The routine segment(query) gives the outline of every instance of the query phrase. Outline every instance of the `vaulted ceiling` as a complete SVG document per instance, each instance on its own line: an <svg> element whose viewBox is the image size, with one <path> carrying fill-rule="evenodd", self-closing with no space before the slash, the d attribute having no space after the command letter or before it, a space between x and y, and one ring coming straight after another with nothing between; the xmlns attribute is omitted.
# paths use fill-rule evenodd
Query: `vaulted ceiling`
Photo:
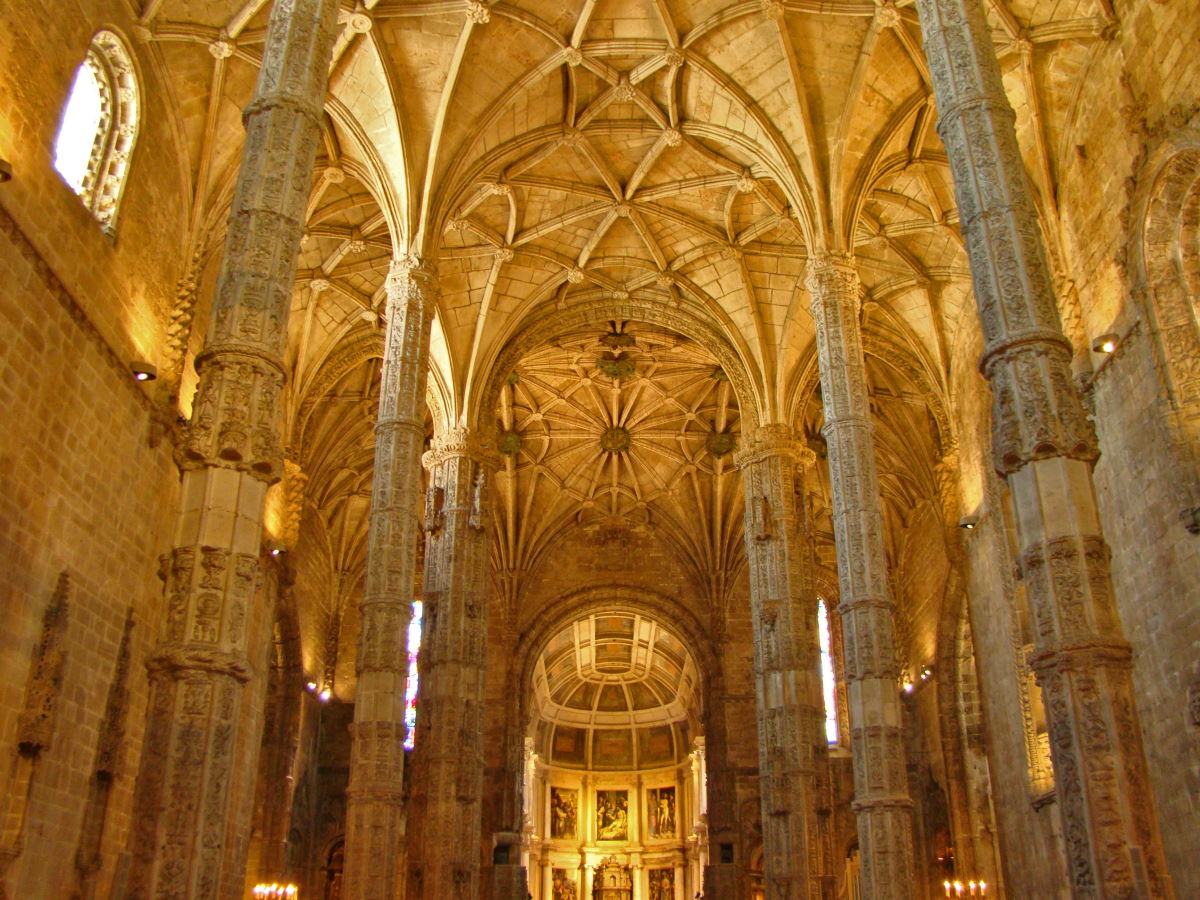
<svg viewBox="0 0 1200 900"><path fill-rule="evenodd" d="M865 333L894 563L899 563L916 527L938 536L936 464L953 445L951 377L957 346L973 337L969 276L913 4L856 0L428 0L364 0L343 9L289 332L288 443L306 476L307 513L329 585L361 576L373 400L388 261L404 251L437 258L441 290L433 340L430 423L499 427L505 464L499 480L497 563L511 571L528 571L565 528L603 529L615 520L652 531L700 582L740 566L740 485L724 444L756 421L794 422L819 446L820 404L803 266L814 251L853 251L863 280ZM178 149L193 185L190 244L201 265L216 258L242 141L239 110L249 100L264 33L268 0L144 0L138 33L177 116ZM1027 165L1054 253L1058 171L1070 164L1077 86L1114 20L1110 0L987 0ZM312 622L333 621L338 589L330 585ZM914 594L937 589L915 578Z"/></svg>

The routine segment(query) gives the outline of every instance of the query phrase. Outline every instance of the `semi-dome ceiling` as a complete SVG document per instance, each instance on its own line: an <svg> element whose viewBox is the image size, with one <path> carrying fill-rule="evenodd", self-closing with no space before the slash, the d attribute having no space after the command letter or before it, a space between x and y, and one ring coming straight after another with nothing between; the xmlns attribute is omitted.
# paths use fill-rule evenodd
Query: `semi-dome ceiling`
<svg viewBox="0 0 1200 900"><path fill-rule="evenodd" d="M700 679L695 660L682 641L659 621L637 614L617 612L584 616L561 629L546 645L536 663L533 678L533 711L541 755L555 765L601 769L638 769L672 764L687 755L700 713Z"/></svg>

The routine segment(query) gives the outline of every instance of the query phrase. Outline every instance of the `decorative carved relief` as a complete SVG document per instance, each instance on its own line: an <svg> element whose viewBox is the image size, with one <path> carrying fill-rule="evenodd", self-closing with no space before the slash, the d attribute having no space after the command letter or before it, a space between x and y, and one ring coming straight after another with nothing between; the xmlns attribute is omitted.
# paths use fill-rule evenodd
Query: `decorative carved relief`
<svg viewBox="0 0 1200 900"><path fill-rule="evenodd" d="M66 655L66 640L71 582L68 574L64 571L59 577L55 592L44 613L41 634L34 649L26 685L24 708L17 722L17 741L21 754L35 757L49 747L54 729L56 708L61 691Z"/></svg>

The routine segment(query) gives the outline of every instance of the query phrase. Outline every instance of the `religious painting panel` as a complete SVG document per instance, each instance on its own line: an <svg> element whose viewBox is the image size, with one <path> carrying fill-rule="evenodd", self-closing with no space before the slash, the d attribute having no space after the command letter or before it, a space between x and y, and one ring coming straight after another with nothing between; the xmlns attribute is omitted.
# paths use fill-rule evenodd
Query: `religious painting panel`
<svg viewBox="0 0 1200 900"><path fill-rule="evenodd" d="M676 835L676 788L672 786L647 790L647 833L649 838L670 838Z"/></svg>
<svg viewBox="0 0 1200 900"><path fill-rule="evenodd" d="M555 839L576 839L577 832L578 791L571 789L552 787L550 794L550 838Z"/></svg>
<svg viewBox="0 0 1200 900"><path fill-rule="evenodd" d="M598 790L596 793L597 839L604 841L628 841L628 790Z"/></svg>
<svg viewBox="0 0 1200 900"><path fill-rule="evenodd" d="M577 889L574 874L568 870L555 868L552 872L552 900L577 900Z"/></svg>
<svg viewBox="0 0 1200 900"><path fill-rule="evenodd" d="M648 870L649 874L649 900L675 900L675 872L673 868L653 868Z"/></svg>

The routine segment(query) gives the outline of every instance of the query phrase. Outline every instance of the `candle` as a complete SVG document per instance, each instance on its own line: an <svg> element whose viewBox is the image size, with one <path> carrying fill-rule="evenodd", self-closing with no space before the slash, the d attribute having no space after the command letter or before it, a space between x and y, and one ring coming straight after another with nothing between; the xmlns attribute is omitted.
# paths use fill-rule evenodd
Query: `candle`
<svg viewBox="0 0 1200 900"><path fill-rule="evenodd" d="M254 887L252 893L254 900L298 900L298 888L295 884L261 883Z"/></svg>
<svg viewBox="0 0 1200 900"><path fill-rule="evenodd" d="M957 880L954 882L955 896L958 897L963 897L964 886L962 882Z"/></svg>
<svg viewBox="0 0 1200 900"><path fill-rule="evenodd" d="M951 883L947 880L943 880L944 893L945 898L951 898Z"/></svg>

